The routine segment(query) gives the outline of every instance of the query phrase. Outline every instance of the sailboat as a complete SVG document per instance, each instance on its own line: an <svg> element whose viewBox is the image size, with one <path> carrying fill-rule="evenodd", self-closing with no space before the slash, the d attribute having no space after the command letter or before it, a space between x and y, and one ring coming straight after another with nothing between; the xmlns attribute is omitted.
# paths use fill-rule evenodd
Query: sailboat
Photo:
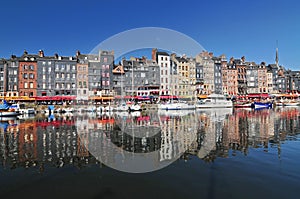
<svg viewBox="0 0 300 199"><path fill-rule="evenodd" d="M191 110L195 110L196 108L195 103L191 103L183 101L175 100L174 101L173 90L171 86L171 96L167 102L160 102L158 105L158 110ZM172 85L173 73L173 69L171 69L171 83Z"/></svg>
<svg viewBox="0 0 300 199"><path fill-rule="evenodd" d="M121 101L119 105L114 109L118 112L120 112L129 111L129 107L124 100L123 89L123 75L124 71L122 71L121 74L122 75L121 78L122 78L121 83Z"/></svg>
<svg viewBox="0 0 300 199"><path fill-rule="evenodd" d="M132 83L131 87L132 93L132 102L130 106L129 107L129 111L140 111L142 110L140 105L135 102L134 103L133 96L133 92L134 92L133 88L134 84L133 69L134 65L133 67L133 60L132 62L132 76L131 74L132 78L131 83Z"/></svg>
<svg viewBox="0 0 300 199"><path fill-rule="evenodd" d="M3 100L3 104L0 104L0 117L14 117L20 115L15 109L11 108L9 104L8 104L6 100Z"/></svg>

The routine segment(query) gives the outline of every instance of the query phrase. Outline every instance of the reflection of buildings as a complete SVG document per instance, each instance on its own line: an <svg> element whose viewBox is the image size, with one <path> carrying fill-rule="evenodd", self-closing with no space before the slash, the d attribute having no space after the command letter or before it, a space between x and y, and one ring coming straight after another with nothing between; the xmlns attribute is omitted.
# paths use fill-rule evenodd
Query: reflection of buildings
<svg viewBox="0 0 300 199"><path fill-rule="evenodd" d="M225 117L223 122L219 121L215 119L215 114L208 114L204 112L199 113L198 118L199 122L198 147L197 156L208 161L217 157L224 157L228 156L229 150L232 150L233 155L236 151L241 151L247 155L249 147L257 148L258 147L263 147L266 152L270 142L274 146L278 146L278 154L280 157L280 141L284 140L287 135L295 135L300 128L300 124L299 120L300 112L300 108L282 108L277 110L265 109L256 111L252 110L240 109L235 110L234 114L230 114L226 117Z"/></svg>
<svg viewBox="0 0 300 199"><path fill-rule="evenodd" d="M61 167L67 164L73 164L80 167L81 165L89 163L90 161L95 162L96 160L89 156L87 151L78 143L79 140L77 134L73 118L64 118L62 117L49 122L47 118L38 119L37 121L30 120L17 123L2 123L1 127L7 126L5 129L0 127L0 150L1 162L2 164L11 168L22 167L34 167L38 165L42 172L43 169L43 165L46 164L57 167Z"/></svg>
<svg viewBox="0 0 300 199"><path fill-rule="evenodd" d="M162 145L161 143L160 156L160 161L169 160L173 159L178 156L185 151L193 149L196 144L196 136L197 132L196 123L196 117L194 113L183 116L170 116L167 114L160 115L160 123L162 132L161 139ZM172 115L172 111L170 111L170 115Z"/></svg>
<svg viewBox="0 0 300 199"><path fill-rule="evenodd" d="M263 147L266 152L270 144L278 149L278 156L281 152L280 142L298 133L300 128L300 108L292 108L267 109L258 111L242 109L234 110L234 113L214 110L202 110L196 113L179 116L165 114L149 113L138 116L113 117L105 115L101 117L82 115L74 117L58 117L51 121L47 118L0 122L0 161L3 166L8 168L25 167L33 167L37 166L42 170L44 165L59 167L69 164L79 167L97 162L96 158L91 155L92 151L101 150L103 161L113 162L115 153L108 148L110 142L117 146L117 150L124 150L128 152L145 153L157 151L158 155L157 162L173 160L185 151L184 158L190 155L195 155L206 161L210 161L217 157L227 157L229 153L235 154L238 150L247 155L249 147ZM150 137L133 137L130 133L122 131L118 122L131 123L138 129L145 128L148 132L159 126L160 132Z"/></svg>

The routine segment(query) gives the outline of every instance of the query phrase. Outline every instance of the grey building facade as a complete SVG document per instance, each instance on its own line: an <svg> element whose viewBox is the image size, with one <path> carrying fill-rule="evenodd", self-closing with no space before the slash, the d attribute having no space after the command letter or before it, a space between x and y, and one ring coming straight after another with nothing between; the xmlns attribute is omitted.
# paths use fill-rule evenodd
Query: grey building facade
<svg viewBox="0 0 300 199"><path fill-rule="evenodd" d="M55 68L55 56L53 57L48 56L46 57L42 56L44 57L40 57L37 61L38 68L37 73L38 77L37 82L37 96L54 96L56 95L55 88L55 72L54 74Z"/></svg>
<svg viewBox="0 0 300 199"><path fill-rule="evenodd" d="M152 60L147 60L144 58L139 59L139 58L130 59L132 60L127 60L123 59L122 64L124 68L125 75L124 76L124 88L126 95L132 95L133 92L134 94L135 95L142 95L142 90L147 89L157 90L158 91L160 87L160 69L156 61Z"/></svg>
<svg viewBox="0 0 300 199"><path fill-rule="evenodd" d="M114 66L114 52L112 51L101 51L100 50L99 55L89 55L88 73L89 89L90 95L98 95L111 94L111 93L113 89L113 75L112 71Z"/></svg>
<svg viewBox="0 0 300 199"><path fill-rule="evenodd" d="M77 95L77 91L76 84L77 75L76 66L77 60L75 57L69 56L71 57L56 56L57 59L54 60L54 76L55 74L54 81L54 86L53 90L55 95L73 95L71 96Z"/></svg>
<svg viewBox="0 0 300 199"><path fill-rule="evenodd" d="M221 94L223 93L222 86L222 71L221 58L214 57L212 58L214 61L214 76L215 92L217 94Z"/></svg>
<svg viewBox="0 0 300 199"><path fill-rule="evenodd" d="M247 85L247 93L251 94L252 93L259 93L258 90L258 67L255 63L255 65L249 64L251 65L248 65L246 73Z"/></svg>
<svg viewBox="0 0 300 199"><path fill-rule="evenodd" d="M6 80L6 84L4 88L5 94L7 96L19 96L18 88L19 82L18 83L18 78L19 72L18 74L19 60L21 58L16 57L15 55L11 55L11 58L7 60L7 61L4 65L4 66L6 69L6 74L5 74L7 78L5 78Z"/></svg>

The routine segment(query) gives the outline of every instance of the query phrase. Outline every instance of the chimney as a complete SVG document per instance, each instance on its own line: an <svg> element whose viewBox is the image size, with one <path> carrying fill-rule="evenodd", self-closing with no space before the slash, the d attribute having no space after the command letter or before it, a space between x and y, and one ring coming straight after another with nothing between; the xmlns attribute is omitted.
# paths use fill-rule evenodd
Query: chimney
<svg viewBox="0 0 300 199"><path fill-rule="evenodd" d="M153 48L152 51L152 59L153 61L157 61L156 58L157 48Z"/></svg>
<svg viewBox="0 0 300 199"><path fill-rule="evenodd" d="M171 59L174 60L175 60L176 56L176 54L174 53L171 54Z"/></svg>
<svg viewBox="0 0 300 199"><path fill-rule="evenodd" d="M44 53L43 50L39 50L39 55L38 53L39 57L44 57Z"/></svg>
<svg viewBox="0 0 300 199"><path fill-rule="evenodd" d="M81 54L79 50L77 50L76 53L76 57L77 57Z"/></svg>
<svg viewBox="0 0 300 199"><path fill-rule="evenodd" d="M242 56L241 59L242 63L245 63L245 56Z"/></svg>

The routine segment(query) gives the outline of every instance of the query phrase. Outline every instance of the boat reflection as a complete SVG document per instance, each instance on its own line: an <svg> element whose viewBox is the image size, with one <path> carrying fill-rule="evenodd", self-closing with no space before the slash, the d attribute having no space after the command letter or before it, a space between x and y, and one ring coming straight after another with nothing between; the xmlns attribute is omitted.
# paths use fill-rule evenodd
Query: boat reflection
<svg viewBox="0 0 300 199"><path fill-rule="evenodd" d="M148 154L153 153L153 164L165 163L170 164L174 159L181 158L187 161L192 155L209 162L219 157L227 157L235 154L239 151L247 156L250 148L262 148L267 152L270 147L278 147L278 157L281 152L280 146L282 141L292 138L299 133L300 125L300 107L282 107L281 108L257 110L245 109L204 109L188 112L139 112L119 114L101 115L91 114L75 115L37 115L33 118L12 119L0 122L0 161L3 167L12 169L20 167L28 168L33 167L43 172L46 165L59 168L69 164L81 168L89 164L98 164L102 162L110 164L120 164L119 160L126 162L123 158L128 154L135 157L141 154ZM101 154L94 153L101 150Z"/></svg>

